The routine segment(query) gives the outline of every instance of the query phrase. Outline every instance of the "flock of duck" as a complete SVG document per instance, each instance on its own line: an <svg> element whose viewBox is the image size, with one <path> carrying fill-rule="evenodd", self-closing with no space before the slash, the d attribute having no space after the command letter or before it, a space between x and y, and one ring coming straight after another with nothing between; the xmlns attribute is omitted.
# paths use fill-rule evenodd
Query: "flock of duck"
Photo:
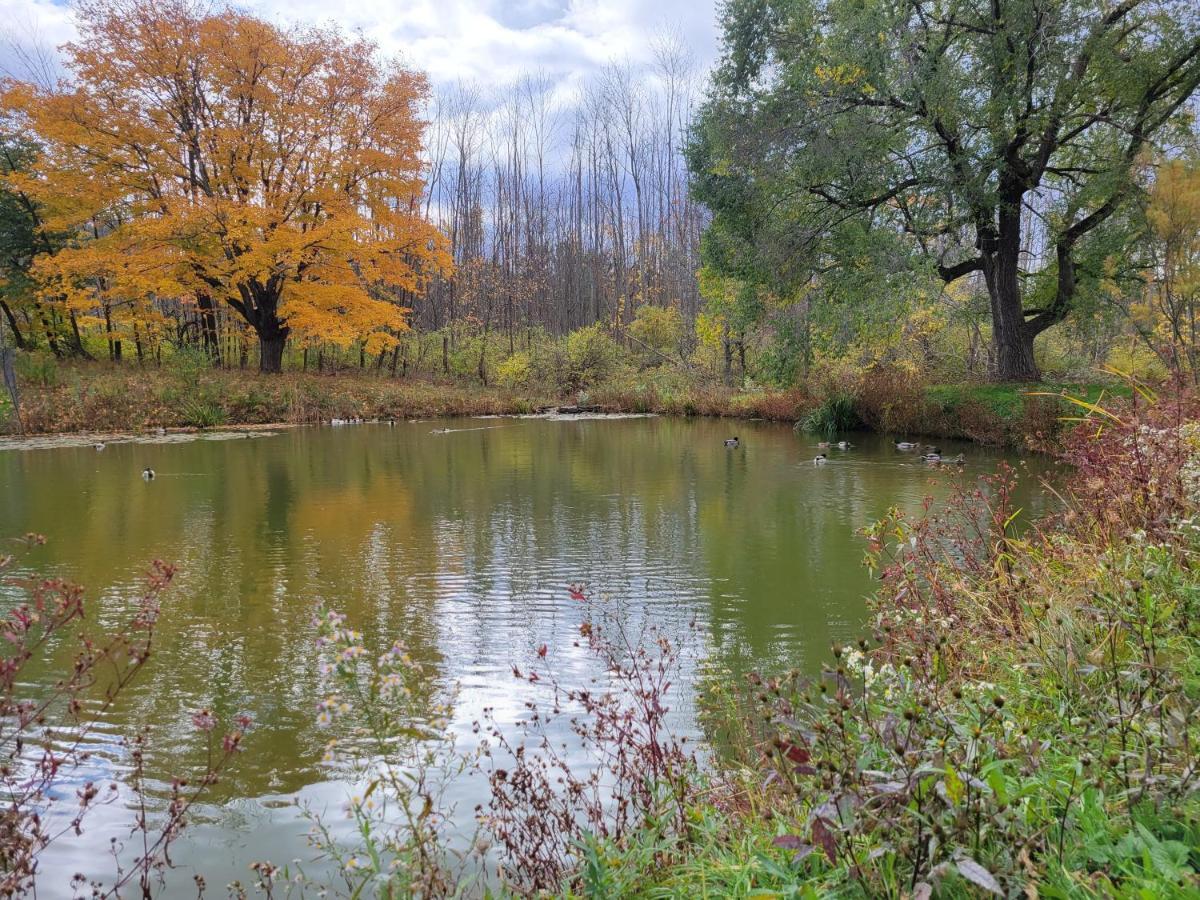
<svg viewBox="0 0 1200 900"><path fill-rule="evenodd" d="M960 466L965 465L965 456L961 453L952 458L945 457L937 446L904 441L898 441L893 444L898 451L907 452L919 451L921 460L931 465L948 464ZM851 449L854 445L844 440L835 442L823 441L818 443L818 449L825 450L834 448L844 451ZM337 426L363 424L364 420L360 418L340 419L331 419L330 425ZM734 436L723 441L724 446L731 449L740 447L740 436ZM829 458L826 453L820 452L812 459L813 465L825 465ZM148 481L154 480L156 472L147 465L142 472L142 479ZM93 446L96 451L102 451L107 447L103 441L97 441ZM396 423L395 419L387 419L385 423L393 427ZM432 433L446 433L450 429L435 429ZM165 429L161 427L156 430L159 435L166 434Z"/></svg>
<svg viewBox="0 0 1200 900"><path fill-rule="evenodd" d="M954 457L947 457L943 455L941 449L934 445L923 445L918 443L903 441L894 442L896 450L904 452L919 452L921 460L930 465L947 464L961 466L965 465L965 456L961 453ZM824 441L817 443L820 450L836 449L844 451L851 449L854 445L844 440L834 442ZM740 446L740 437L735 436L724 440L724 447L732 449ZM828 457L826 453L822 452L816 455L811 462L816 465L823 465L827 463Z"/></svg>

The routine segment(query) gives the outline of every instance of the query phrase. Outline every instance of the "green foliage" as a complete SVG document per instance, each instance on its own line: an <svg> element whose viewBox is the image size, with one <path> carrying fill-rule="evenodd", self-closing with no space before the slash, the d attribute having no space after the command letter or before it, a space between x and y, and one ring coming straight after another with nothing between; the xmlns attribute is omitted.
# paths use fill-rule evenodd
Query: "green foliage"
<svg viewBox="0 0 1200 900"><path fill-rule="evenodd" d="M201 428L218 427L227 423L228 415L219 397L206 389L199 389L195 393L184 397L180 402L179 415L183 424Z"/></svg>
<svg viewBox="0 0 1200 900"><path fill-rule="evenodd" d="M497 384L510 388L517 388L527 386L531 380L532 370L532 355L526 351L519 351L504 359L495 369L495 379Z"/></svg>
<svg viewBox="0 0 1200 900"><path fill-rule="evenodd" d="M166 364L167 369L187 384L195 384L202 374L212 368L212 360L202 348L188 343L175 348L167 359Z"/></svg>
<svg viewBox="0 0 1200 900"><path fill-rule="evenodd" d="M1135 195L1134 165L1156 133L1186 126L1183 109L1200 82L1200 27L1187 0L1151 0L1117 9L1071 0L1011 5L957 4L949 14L938 2L845 4L831 0L733 0L722 7L725 49L687 150L694 195L713 212L701 249L704 266L721 276L780 295L808 286L820 313L851 326L857 316L884 323L910 289L989 269L1022 274L988 281L1000 374L1006 378L1030 376L1032 337L1059 322L1073 309L1096 310L1107 282L1131 277L1130 267L1110 267L1138 235L1129 215ZM1051 262L1025 267L1022 218L1007 213L1030 203L1039 209ZM1071 266L1072 278L1059 278L1058 261Z"/></svg>
<svg viewBox="0 0 1200 900"><path fill-rule="evenodd" d="M937 385L927 388L925 392L926 397L944 409L952 411L969 402L979 403L1003 420L1014 420L1022 414L1029 399L1029 392L1061 393L1096 403L1106 397L1128 398L1133 392L1127 385L1117 384L1042 383L1038 384L973 384ZM1069 408L1065 402L1060 408L1066 413Z"/></svg>
<svg viewBox="0 0 1200 900"><path fill-rule="evenodd" d="M579 388L596 384L614 373L620 362L620 349L603 326L598 323L573 331L566 339L565 353L568 366L567 380L572 387Z"/></svg>
<svg viewBox="0 0 1200 900"><path fill-rule="evenodd" d="M813 434L831 435L853 430L862 424L856 410L854 397L850 394L836 393L825 397L820 403L802 422L803 430Z"/></svg>
<svg viewBox="0 0 1200 900"><path fill-rule="evenodd" d="M6 183L0 181L0 299L19 302L30 298L34 286L30 274L30 267L39 254L56 250L61 244L61 237L41 231L40 209L31 199ZM0 176L27 171L38 154L37 146L22 138L0 137Z"/></svg>
<svg viewBox="0 0 1200 900"><path fill-rule="evenodd" d="M678 308L643 305L637 309L633 322L628 326L628 333L640 343L664 356L678 358L681 350L686 325ZM650 363L658 363L662 359L643 350L642 353L648 357ZM635 352L641 348L635 347Z"/></svg>
<svg viewBox="0 0 1200 900"><path fill-rule="evenodd" d="M52 354L39 352L17 354L15 368L19 377L26 383L43 387L52 387L59 383L59 368L57 360Z"/></svg>

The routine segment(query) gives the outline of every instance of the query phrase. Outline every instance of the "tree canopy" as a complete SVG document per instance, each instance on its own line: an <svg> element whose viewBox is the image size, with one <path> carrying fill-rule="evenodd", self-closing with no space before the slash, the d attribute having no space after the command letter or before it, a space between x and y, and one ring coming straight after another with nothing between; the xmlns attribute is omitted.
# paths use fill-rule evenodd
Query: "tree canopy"
<svg viewBox="0 0 1200 900"><path fill-rule="evenodd" d="M715 214L704 248L706 263L725 274L753 282L791 287L870 265L891 273L897 265L922 266L948 284L967 275L981 280L990 301L994 374L1001 379L1036 379L1033 338L1065 318L1085 286L1101 277L1114 241L1105 238L1134 196L1137 158L1170 134L1200 82L1200 10L1189 0L989 0L728 0L723 11L725 50L688 151L695 191Z"/></svg>
<svg viewBox="0 0 1200 900"><path fill-rule="evenodd" d="M330 29L306 27L285 29L228 9L201 8L184 1L121 0L80 6L81 38L63 48L69 76L53 88L10 82L3 93L6 110L41 150L30 169L8 174L9 187L39 203L45 228L70 235L66 246L35 264L45 294L93 305L99 295L132 302L162 294L192 297L203 308L226 302L258 333L263 371L277 371L290 333L319 333L324 340L386 348L406 326L401 298L423 290L430 277L451 267L443 237L423 218L420 104L427 93L424 77L397 64L381 62L374 44Z"/></svg>

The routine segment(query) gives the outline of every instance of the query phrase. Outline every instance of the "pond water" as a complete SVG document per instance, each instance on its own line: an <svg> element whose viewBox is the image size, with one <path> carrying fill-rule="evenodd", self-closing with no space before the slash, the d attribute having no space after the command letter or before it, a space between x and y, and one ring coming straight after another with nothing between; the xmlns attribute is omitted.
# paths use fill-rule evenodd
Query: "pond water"
<svg viewBox="0 0 1200 900"><path fill-rule="evenodd" d="M371 644L383 646L400 636L447 688L457 684L452 726L465 735L486 705L517 719L526 693L536 689L510 675L537 662L537 648L569 646L584 618L599 611L636 630L653 624L685 644L685 677L676 694L680 729L690 729L693 693L705 681L734 679L747 670L793 667L816 671L832 643L857 639L871 587L857 530L895 505L916 511L925 496L943 497L961 474L925 465L877 435L850 436L856 447L829 451L828 465L814 466L815 439L767 422L633 418L615 420L482 419L295 429L249 438L0 451L0 535L45 534L50 542L22 557L21 569L86 585L101 624L121 621L137 593L148 563L156 557L178 565L151 660L96 736L95 771L87 774L120 782L129 773L121 739L141 726L150 726L153 776L181 770L203 759L203 737L192 727L191 712L211 708L218 717L249 713L256 723L236 767L219 785L174 855L189 884L193 867L218 891L252 861L304 859L306 826L292 802L296 797L320 809L338 810L348 785L322 760L327 734L316 724L322 691L312 617L320 603L347 615ZM52 859L63 885L45 881L42 895L66 888L67 872L109 875L108 838L121 834L129 813L118 804L100 811L84 836ZM993 471L1004 456L969 445L943 444L943 451L968 454L965 478ZM566 684L588 678L588 662L551 651L543 667L557 667ZM1035 516L1046 501L1026 477L1019 502ZM0 586L0 603L11 604L19 595L11 585ZM588 599L581 602L567 588L585 583ZM723 447L723 438L739 433L737 450ZM139 477L144 465L157 470L153 482ZM62 647L58 662L67 662L70 648Z"/></svg>

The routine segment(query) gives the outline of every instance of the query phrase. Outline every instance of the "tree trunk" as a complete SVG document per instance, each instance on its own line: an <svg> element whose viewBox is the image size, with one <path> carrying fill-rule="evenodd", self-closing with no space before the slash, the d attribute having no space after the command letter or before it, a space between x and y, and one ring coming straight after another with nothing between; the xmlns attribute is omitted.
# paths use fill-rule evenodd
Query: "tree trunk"
<svg viewBox="0 0 1200 900"><path fill-rule="evenodd" d="M282 372L282 358L289 331L287 327L275 322L270 322L259 328L258 332L260 343L260 372L266 374L275 374Z"/></svg>
<svg viewBox="0 0 1200 900"><path fill-rule="evenodd" d="M993 252L983 254L983 269L989 296L993 329L992 333L994 369L992 373L994 380L1005 382L1033 382L1041 379L1034 356L1034 339L1037 333L1025 323L1019 280L1020 232L1020 208L1018 199L1002 206L999 216L999 228L991 248Z"/></svg>
<svg viewBox="0 0 1200 900"><path fill-rule="evenodd" d="M221 367L222 361L215 306L212 297L206 292L202 291L197 293L197 302L200 312L201 332L205 351L217 367Z"/></svg>
<svg viewBox="0 0 1200 900"><path fill-rule="evenodd" d="M19 325L12 310L5 301L0 300L0 309L4 314L14 338L14 342L17 349L23 350L28 349L28 345L20 330Z"/></svg>
<svg viewBox="0 0 1200 900"><path fill-rule="evenodd" d="M71 355L76 357L90 360L94 358L84 347L75 311L73 309L69 314L69 319L71 326L71 331L67 337Z"/></svg>
<svg viewBox="0 0 1200 900"><path fill-rule="evenodd" d="M722 339L724 362L724 382L727 386L732 384L732 346L729 328L725 327L722 334Z"/></svg>

